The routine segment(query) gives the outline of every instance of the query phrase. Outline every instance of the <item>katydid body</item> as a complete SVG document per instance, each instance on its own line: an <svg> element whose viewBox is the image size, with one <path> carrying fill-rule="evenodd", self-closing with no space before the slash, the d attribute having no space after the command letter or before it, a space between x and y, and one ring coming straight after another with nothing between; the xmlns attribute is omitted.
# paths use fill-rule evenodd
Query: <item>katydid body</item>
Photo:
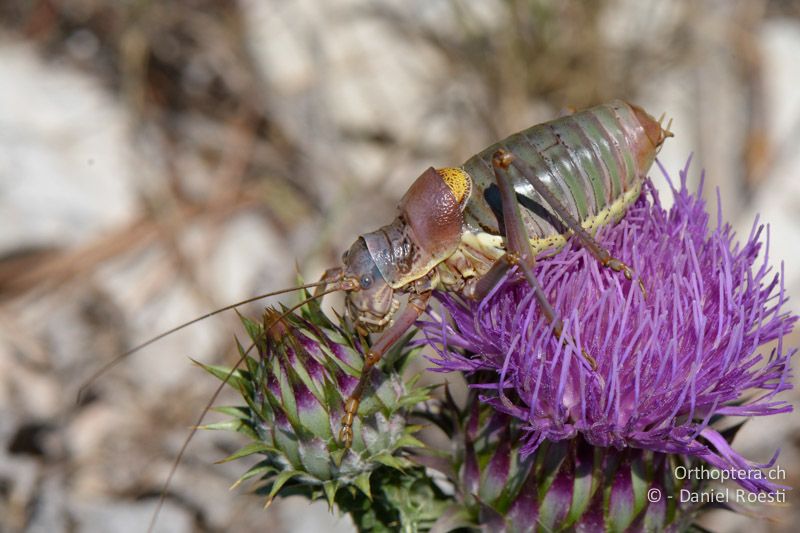
<svg viewBox="0 0 800 533"><path fill-rule="evenodd" d="M421 316L434 289L461 292L466 298L479 299L489 292L512 266L518 266L535 291L535 296L556 336L561 337L562 325L533 273L534 257L541 251L561 248L572 234L604 265L633 279L631 268L613 257L591 237L597 228L620 218L640 194L642 183L662 143L671 134L641 108L621 101L615 101L529 128L499 142L476 155L459 168L427 169L414 183L400 202L398 218L377 231L361 235L343 257L345 268L330 270L326 277L333 283L348 283L347 308L353 320L364 330L382 333L365 358L361 379L346 404L339 438L348 447L352 439L352 427L370 370L385 352ZM409 304L397 315L399 304L394 294L410 293ZM584 353L589 365L595 361Z"/></svg>

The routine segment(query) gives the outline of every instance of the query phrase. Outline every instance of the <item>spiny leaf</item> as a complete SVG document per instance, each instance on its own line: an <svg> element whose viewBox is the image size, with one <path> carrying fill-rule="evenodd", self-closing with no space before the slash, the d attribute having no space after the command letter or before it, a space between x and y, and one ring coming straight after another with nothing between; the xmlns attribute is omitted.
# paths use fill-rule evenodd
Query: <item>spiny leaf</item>
<svg viewBox="0 0 800 533"><path fill-rule="evenodd" d="M251 468L240 477L230 488L232 490L239 486L241 483L258 476L262 476L276 473L276 467L266 461L262 461Z"/></svg>
<svg viewBox="0 0 800 533"><path fill-rule="evenodd" d="M232 370L228 367L213 365L208 365L197 360L190 358L193 363L208 372L222 381L224 381L227 377L227 384L236 389L241 391L241 387L245 385L243 380L239 370L235 370L228 379L228 373Z"/></svg>
<svg viewBox="0 0 800 533"><path fill-rule="evenodd" d="M381 454L371 457L371 461L372 460L394 469L401 470L409 468L413 466L412 462L406 459L399 457L390 455L385 453L381 453Z"/></svg>
<svg viewBox="0 0 800 533"><path fill-rule="evenodd" d="M264 337L263 326L258 322L252 320L238 312L238 309L236 312L246 331L249 337L255 342Z"/></svg>
<svg viewBox="0 0 800 533"><path fill-rule="evenodd" d="M404 409L417 406L419 404L430 399L431 393L435 387L426 387L422 388L412 389L412 392L402 397L397 403L396 407Z"/></svg>
<svg viewBox="0 0 800 533"><path fill-rule="evenodd" d="M249 411L246 407L238 406L216 406L211 409L212 411L227 415L237 419L245 420L249 419L250 415Z"/></svg>
<svg viewBox="0 0 800 533"><path fill-rule="evenodd" d="M338 481L332 480L323 483L323 488L329 507L329 509L332 513L334 506L336 493L338 489Z"/></svg>
<svg viewBox="0 0 800 533"><path fill-rule="evenodd" d="M405 434L398 442L398 446L402 447L419 448L425 448L426 444L410 434Z"/></svg>
<svg viewBox="0 0 800 533"><path fill-rule="evenodd" d="M247 445L223 459L216 461L216 464L222 464L244 457L258 453L281 453L277 449L262 442L254 442Z"/></svg>
<svg viewBox="0 0 800 533"><path fill-rule="evenodd" d="M241 426L246 425L241 419L233 419L220 422L205 424L197 427L197 429L208 430L215 430L240 431Z"/></svg>
<svg viewBox="0 0 800 533"><path fill-rule="evenodd" d="M282 472L276 476L272 483L271 489L265 504L265 508L271 505L274 498L285 484L293 478L298 477L303 475L303 472L295 470L291 470Z"/></svg>
<svg viewBox="0 0 800 533"><path fill-rule="evenodd" d="M356 477L353 483L367 498L372 499L370 483L371 472L365 472Z"/></svg>

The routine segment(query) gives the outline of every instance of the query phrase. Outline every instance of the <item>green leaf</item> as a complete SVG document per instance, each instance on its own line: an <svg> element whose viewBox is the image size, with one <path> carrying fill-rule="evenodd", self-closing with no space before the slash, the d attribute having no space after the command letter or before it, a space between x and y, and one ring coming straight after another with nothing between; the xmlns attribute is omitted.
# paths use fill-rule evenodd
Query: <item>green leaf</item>
<svg viewBox="0 0 800 533"><path fill-rule="evenodd" d="M561 443L554 443L544 443L540 447L541 451L538 455L536 461L540 467L537 477L539 479L538 486L539 497L540 501L544 500L547 492L555 479L559 471L562 464L567 456L567 446Z"/></svg>
<svg viewBox="0 0 800 533"><path fill-rule="evenodd" d="M292 470L290 471L285 471L278 474L272 484L270 492L267 498L267 502L265 503L265 507L268 507L272 502L274 498L285 484L294 477L298 477L304 474L300 471Z"/></svg>
<svg viewBox="0 0 800 533"><path fill-rule="evenodd" d="M571 526L580 519L586 511L596 488L596 483L593 476L595 468L595 464L574 448L571 451L571 460L574 471L574 477L572 495L572 500L568 514L564 521L565 526Z"/></svg>
<svg viewBox="0 0 800 533"><path fill-rule="evenodd" d="M427 448L426 444L410 434L406 434L399 439L397 443L397 447L423 448Z"/></svg>
<svg viewBox="0 0 800 533"><path fill-rule="evenodd" d="M244 385L242 377L239 370L234 370L231 374L231 369L227 367L215 365L208 365L197 360L190 358L193 363L208 372L222 381L226 381L228 385L238 390Z"/></svg>
<svg viewBox="0 0 800 533"><path fill-rule="evenodd" d="M372 499L371 492L370 482L371 472L365 472L356 477L353 483L367 498Z"/></svg>
<svg viewBox="0 0 800 533"><path fill-rule="evenodd" d="M341 446L330 452L330 456L333 463L337 468L341 468L342 461L345 455L349 450Z"/></svg>
<svg viewBox="0 0 800 533"><path fill-rule="evenodd" d="M212 411L227 415L237 419L244 420L249 420L251 415L250 411L247 407L241 406L221 406L217 407L212 407L211 409Z"/></svg>
<svg viewBox="0 0 800 533"><path fill-rule="evenodd" d="M256 342L263 338L264 334L262 325L258 322L254 321L243 315L236 310L236 313L239 317L250 339Z"/></svg>
<svg viewBox="0 0 800 533"><path fill-rule="evenodd" d="M232 490L239 486L241 483L258 476L262 476L276 473L276 467L268 462L262 461L246 471L230 488Z"/></svg>
<svg viewBox="0 0 800 533"><path fill-rule="evenodd" d="M208 430L223 430L230 431L239 432L242 426L246 425L242 420L238 419L233 419L220 422L205 424L197 427L197 429Z"/></svg>
<svg viewBox="0 0 800 533"><path fill-rule="evenodd" d="M240 390L242 397L246 402L248 407L252 413L260 413L262 406L257 404L255 399L250 385L247 385L245 393L245 387Z"/></svg>
<svg viewBox="0 0 800 533"><path fill-rule="evenodd" d="M261 442L255 442L245 446L234 453L223 459L216 461L216 464L222 464L258 453L279 453L281 452L274 447Z"/></svg>
<svg viewBox="0 0 800 533"><path fill-rule="evenodd" d="M407 394L402 397L397 403L397 407L401 409L405 409L417 406L417 405L430 399L432 391L434 387L425 387L421 388L417 388L413 389ZM407 383L406 386L410 386Z"/></svg>
<svg viewBox="0 0 800 533"><path fill-rule="evenodd" d="M336 492L338 491L338 481L334 480L323 482L323 488L329 507L329 511L333 511L334 508Z"/></svg>
<svg viewBox="0 0 800 533"><path fill-rule="evenodd" d="M634 456L631 462L631 483L632 493L634 500L633 516L638 516L641 511L648 505L648 501L646 497L647 491L650 488L652 480L648 478L644 461L642 455Z"/></svg>
<svg viewBox="0 0 800 533"><path fill-rule="evenodd" d="M251 377L250 381L254 381L260 372L261 365L259 363L255 358L249 356L244 358L243 364L246 366L248 373ZM252 394L252 392L249 393Z"/></svg>
<svg viewBox="0 0 800 533"><path fill-rule="evenodd" d="M535 459L532 455L522 459L518 449L512 452L511 462L507 479L500 496L494 505L505 510L509 508L522 489L535 463Z"/></svg>
<svg viewBox="0 0 800 533"><path fill-rule="evenodd" d="M246 436L252 440L258 441L262 438L255 429L250 423L243 423L235 430L238 432Z"/></svg>
<svg viewBox="0 0 800 533"><path fill-rule="evenodd" d="M390 455L386 453L382 453L375 456L371 457L371 460L377 462L394 469L401 470L409 468L413 466L413 463L412 463L406 459Z"/></svg>

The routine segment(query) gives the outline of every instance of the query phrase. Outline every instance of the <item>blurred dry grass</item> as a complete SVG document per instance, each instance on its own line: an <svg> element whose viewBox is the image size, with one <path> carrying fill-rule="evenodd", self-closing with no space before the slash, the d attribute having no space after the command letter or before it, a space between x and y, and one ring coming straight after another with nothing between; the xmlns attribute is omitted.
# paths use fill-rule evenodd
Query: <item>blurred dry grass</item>
<svg viewBox="0 0 800 533"><path fill-rule="evenodd" d="M503 135L573 108L621 97L676 116L679 139L661 154L673 170L692 150L722 194L726 212L748 217L762 192L781 188L774 171L798 143L800 113L791 117L790 134L778 143L772 132L769 95L762 36L766 23L777 21L800 26L800 4L788 1L693 2L543 0L400 2L279 2L32 0L0 4L0 43L27 43L46 65L77 71L107 92L125 116L131 169L129 179L137 214L92 238L64 245L56 239L0 250L0 325L4 340L2 410L6 420L0 432L8 461L27 459L23 473L0 467L0 529L35 530L47 527L96 531L100 508L137 501L151 503L186 430L213 388L181 359L187 354L230 354L234 320L202 326L143 355L94 386L89 403L72 406L71 395L89 370L121 349L178 322L235 299L292 283L295 261L308 279L319 275L358 234L386 221L403 190L426 165L457 163ZM302 530L303 513L288 502L264 513L254 499L224 493L238 470L211 466L210 461L236 445L230 437L204 435L193 446L169 495L178 515L185 513L189 530L262 530L267 519L277 531ZM781 436L791 458L799 437L794 425ZM797 509L783 510L775 530L789 530ZM773 528L757 518L730 526L767 531ZM142 530L151 507L143 507L135 529Z"/></svg>

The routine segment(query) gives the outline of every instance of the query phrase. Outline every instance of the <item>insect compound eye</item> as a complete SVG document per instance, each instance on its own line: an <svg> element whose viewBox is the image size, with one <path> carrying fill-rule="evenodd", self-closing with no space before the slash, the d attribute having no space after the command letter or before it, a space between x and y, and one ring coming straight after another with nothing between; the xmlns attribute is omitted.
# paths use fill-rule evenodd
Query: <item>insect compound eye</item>
<svg viewBox="0 0 800 533"><path fill-rule="evenodd" d="M373 281L373 277L368 274L363 274L365 275L362 275L359 281L360 287L365 290L370 288L372 285Z"/></svg>

